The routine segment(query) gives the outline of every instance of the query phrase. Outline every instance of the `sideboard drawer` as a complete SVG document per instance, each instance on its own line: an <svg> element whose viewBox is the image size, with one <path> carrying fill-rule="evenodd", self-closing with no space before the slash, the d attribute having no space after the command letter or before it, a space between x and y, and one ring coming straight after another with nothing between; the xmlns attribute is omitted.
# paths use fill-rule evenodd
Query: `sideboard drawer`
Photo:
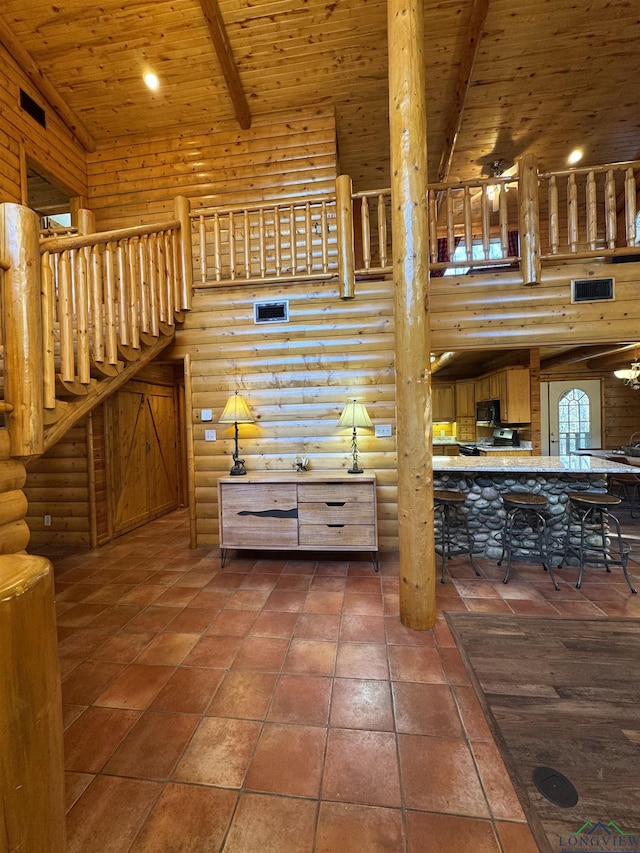
<svg viewBox="0 0 640 853"><path fill-rule="evenodd" d="M296 547L298 543L298 519L296 486L291 484L278 484L220 483L220 509L221 525L220 529L221 547L243 548L250 547Z"/></svg>
<svg viewBox="0 0 640 853"><path fill-rule="evenodd" d="M371 483L355 483L334 483L302 484L298 486L298 503L304 503L351 504L356 503L373 504L375 492L375 485Z"/></svg>
<svg viewBox="0 0 640 853"><path fill-rule="evenodd" d="M371 525L375 524L374 509L372 503L354 503L343 501L318 503L299 503L299 524L364 524Z"/></svg>
<svg viewBox="0 0 640 853"><path fill-rule="evenodd" d="M377 549L375 526L358 524L334 524L330 525L314 524L300 524L299 529L299 546L329 547L334 548L338 547L347 548L351 547Z"/></svg>

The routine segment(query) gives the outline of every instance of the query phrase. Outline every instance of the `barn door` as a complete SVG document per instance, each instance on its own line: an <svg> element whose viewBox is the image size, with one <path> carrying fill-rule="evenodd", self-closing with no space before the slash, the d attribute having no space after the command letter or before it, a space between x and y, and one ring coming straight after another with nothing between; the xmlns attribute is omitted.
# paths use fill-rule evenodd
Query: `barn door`
<svg viewBox="0 0 640 853"><path fill-rule="evenodd" d="M176 414L173 388L159 388L151 389L145 386L122 389L109 400L110 477L113 536L118 536L178 507L177 444Z"/></svg>

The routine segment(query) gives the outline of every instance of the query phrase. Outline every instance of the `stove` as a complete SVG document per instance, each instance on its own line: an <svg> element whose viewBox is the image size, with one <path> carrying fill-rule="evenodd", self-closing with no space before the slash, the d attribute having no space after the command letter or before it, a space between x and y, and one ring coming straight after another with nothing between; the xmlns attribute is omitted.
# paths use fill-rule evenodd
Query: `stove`
<svg viewBox="0 0 640 853"><path fill-rule="evenodd" d="M493 430L492 439L493 437L492 445L496 447L516 447L520 445L520 440L517 430L509 428L500 427Z"/></svg>

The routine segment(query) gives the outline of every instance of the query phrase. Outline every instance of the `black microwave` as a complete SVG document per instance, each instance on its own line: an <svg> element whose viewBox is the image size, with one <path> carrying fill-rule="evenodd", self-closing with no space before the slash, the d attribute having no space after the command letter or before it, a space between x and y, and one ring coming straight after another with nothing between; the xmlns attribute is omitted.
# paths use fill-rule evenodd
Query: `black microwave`
<svg viewBox="0 0 640 853"><path fill-rule="evenodd" d="M500 423L500 405L499 400L493 400L489 401L483 401L476 403L476 422L478 425L493 426L498 426Z"/></svg>

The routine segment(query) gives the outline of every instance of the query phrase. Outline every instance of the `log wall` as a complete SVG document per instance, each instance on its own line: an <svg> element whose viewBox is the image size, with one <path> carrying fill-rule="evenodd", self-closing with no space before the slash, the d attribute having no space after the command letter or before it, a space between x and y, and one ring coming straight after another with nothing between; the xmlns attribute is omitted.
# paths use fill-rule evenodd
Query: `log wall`
<svg viewBox="0 0 640 853"><path fill-rule="evenodd" d="M227 399L237 389L245 398L257 422L239 425L240 456L245 459L248 471L269 470L293 471L297 454L308 454L312 471L345 470L351 465L350 431L338 429L337 422L347 400L355 398L365 404L373 422L393 425L393 438L375 438L372 430L359 432L360 466L378 477L378 511L380 548L397 547L397 482L396 478L393 289L390 280L361 282L355 300L340 300L336 281L255 288L241 285L195 293L193 306L171 352L177 359L190 352L192 383L193 454L195 473L198 546L218 544L217 479L230 473L234 426L217 422ZM254 302L276 299L289 300L289 323L254 324ZM217 441L205 442L205 429L216 429ZM201 409L212 409L213 422L202 422Z"/></svg>
<svg viewBox="0 0 640 853"><path fill-rule="evenodd" d="M44 542L88 547L90 534L89 491L87 442L87 422L85 418L70 430L58 443L41 457L29 462L25 490L28 501L27 521L31 532L31 543L36 544ZM44 515L51 515L51 526L44 527Z"/></svg>
<svg viewBox="0 0 640 853"><path fill-rule="evenodd" d="M6 51L0 44L0 112L2 119L0 126L0 201L21 203L26 188L23 155L37 163L39 171L73 196L86 195L87 187L85 152L72 136L64 124L47 104ZM20 107L20 87L46 111L46 125L45 129Z"/></svg>
<svg viewBox="0 0 640 853"><path fill-rule="evenodd" d="M151 137L125 137L88 155L89 206L95 213L98 230L159 221L172 216L174 196L184 195L191 199L192 207L228 205L333 193L337 174L336 130L333 109L327 103L311 109L255 118L250 130L240 131L235 122L202 128Z"/></svg>

